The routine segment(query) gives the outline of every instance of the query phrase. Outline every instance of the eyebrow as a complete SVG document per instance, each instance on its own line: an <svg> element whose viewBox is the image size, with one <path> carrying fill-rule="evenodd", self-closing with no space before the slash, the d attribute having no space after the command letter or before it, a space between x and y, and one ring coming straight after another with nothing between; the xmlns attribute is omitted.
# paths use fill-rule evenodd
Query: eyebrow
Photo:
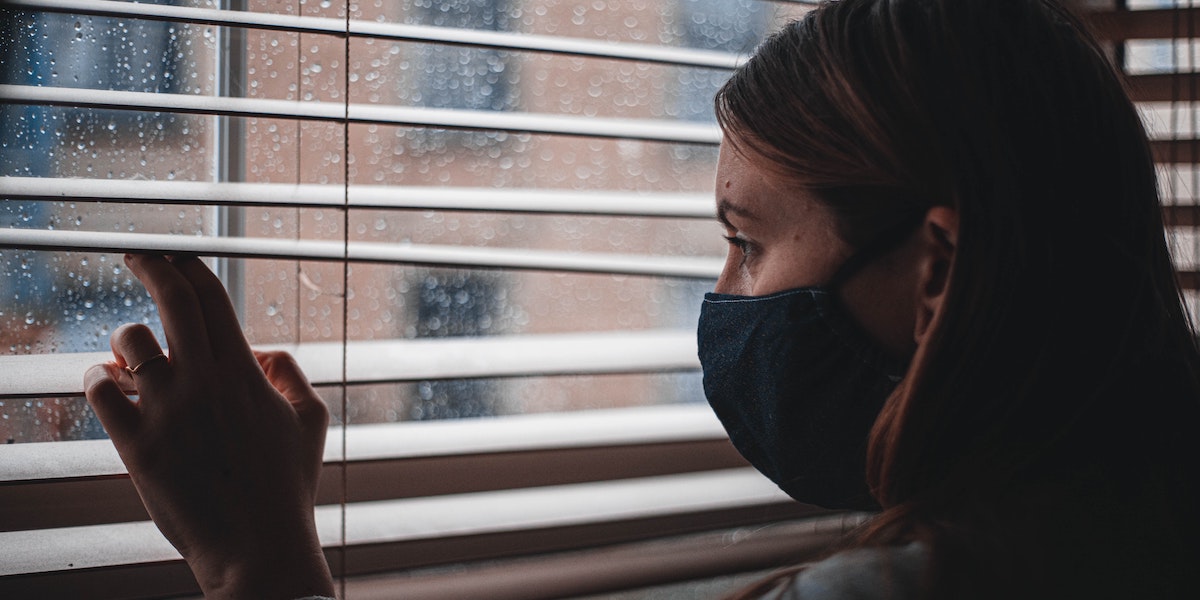
<svg viewBox="0 0 1200 600"><path fill-rule="evenodd" d="M733 229L737 229L729 222L728 215L734 214L745 219L752 220L757 220L757 216L752 212L744 207L735 204L725 198L720 198L717 203L717 219L723 224Z"/></svg>

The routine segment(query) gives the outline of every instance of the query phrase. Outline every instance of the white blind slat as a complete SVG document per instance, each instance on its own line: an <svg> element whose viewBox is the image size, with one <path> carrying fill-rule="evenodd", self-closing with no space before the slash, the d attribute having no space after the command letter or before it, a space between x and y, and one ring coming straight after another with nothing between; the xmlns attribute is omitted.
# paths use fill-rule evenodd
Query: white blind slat
<svg viewBox="0 0 1200 600"><path fill-rule="evenodd" d="M659 256L624 254L561 252L504 248L351 242L346 246L336 241L196 236L105 232L20 229L0 229L0 247L54 251L141 252L248 258L273 258L299 260L368 262L464 268L489 268L709 279L718 278L724 261L718 258Z"/></svg>
<svg viewBox="0 0 1200 600"><path fill-rule="evenodd" d="M699 369L694 331L650 330L583 333L368 341L351 341L346 343L346 382L350 385L443 379L582 374L651 373ZM24 355L0 355L0 398L82 396L82 373L91 365L112 360L109 352ZM340 342L314 342L310 343L259 346L262 350L283 349L293 354L311 382L317 385L340 384L343 346Z"/></svg>
<svg viewBox="0 0 1200 600"><path fill-rule="evenodd" d="M25 104L162 112L174 112L222 116L279 118L422 127L508 131L525 133L625 139L690 144L719 145L722 132L714 125L664 120L611 118L398 106L228 97L0 84L0 101Z"/></svg>
<svg viewBox="0 0 1200 600"><path fill-rule="evenodd" d="M0 197L46 200L97 201L166 204L199 204L255 206L340 207L345 205L347 194L350 208L440 210L650 217L709 218L714 216L713 199L707 194L553 190L537 189L351 185L347 191L342 185L319 184L223 183L191 181L107 180L73 178L0 177Z"/></svg>
<svg viewBox="0 0 1200 600"><path fill-rule="evenodd" d="M403 41L452 44L515 51L526 51L655 63L678 66L723 69L733 69L745 59L741 56L717 51L528 34L353 20L349 20L348 36ZM140 18L209 25L241 27L343 36L347 34L347 23L344 19L147 4L109 0L8 0L7 4L14 7L87 15Z"/></svg>

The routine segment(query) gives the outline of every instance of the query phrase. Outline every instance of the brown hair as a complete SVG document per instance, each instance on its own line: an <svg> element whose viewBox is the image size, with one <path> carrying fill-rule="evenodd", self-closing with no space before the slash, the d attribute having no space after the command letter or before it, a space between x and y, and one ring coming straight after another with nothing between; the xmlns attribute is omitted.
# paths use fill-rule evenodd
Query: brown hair
<svg viewBox="0 0 1200 600"><path fill-rule="evenodd" d="M1193 587L1188 574L1200 556L1200 448L1193 432L1200 419L1200 363L1164 237L1153 162L1142 122L1103 51L1076 17L1053 0L844 0L824 4L769 38L716 96L717 115L729 142L824 202L836 214L841 237L859 247L907 215L939 204L957 209L959 239L939 320L914 358L907 376L884 406L869 438L867 480L884 511L858 542L867 545L923 539L933 551L928 589L932 597L1176 597Z"/></svg>

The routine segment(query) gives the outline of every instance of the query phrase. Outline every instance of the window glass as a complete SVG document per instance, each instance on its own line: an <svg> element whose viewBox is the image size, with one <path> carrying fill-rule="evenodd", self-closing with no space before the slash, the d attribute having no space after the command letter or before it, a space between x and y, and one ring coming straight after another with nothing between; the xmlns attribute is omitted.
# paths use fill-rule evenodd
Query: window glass
<svg viewBox="0 0 1200 600"><path fill-rule="evenodd" d="M3 9L0 79L5 84L90 90L290 100L301 108L318 102L445 109L500 115L519 113L712 124L711 95L729 71L475 47L211 26L131 18L99 17ZM691 144L378 124L353 124L270 117L220 117L169 112L0 104L0 177L103 180L123 184L157 182L278 184L282 194L297 184L328 185L337 201L356 190L491 189L560 192L568 210L592 202L586 192L645 194L646 202L694 202L710 195L716 147ZM253 344L345 343L667 329L685 333L693 330L700 297L713 283L702 279L517 270L263 259L210 259L229 287ZM583 253L719 260L725 249L710 219L527 214L479 211L312 208L119 202L124 188L106 201L4 199L0 206L0 227L136 235L235 236L314 243L483 248L541 253ZM515 0L416 0L351 4L353 19L737 52L748 51L765 33L804 7L754 1L590 2ZM143 322L161 334L156 311L116 253L0 250L0 351L10 355L107 351L107 336L122 322ZM406 382L348 387L350 422L402 421L694 401L702 399L696 373L636 374ZM0 399L0 440L17 442L82 439L103 435L82 398ZM249 11L341 18L345 3L249 0ZM322 389L341 420L339 387ZM214 2L177 0L161 4L214 8Z"/></svg>
<svg viewBox="0 0 1200 600"><path fill-rule="evenodd" d="M3 8L0 17L0 83L32 86L160 93L211 94L213 90L214 29L167 22L27 12ZM0 131L4 132L0 163L0 176L129 180L202 180L210 177L213 164L211 117L101 109L0 104ZM124 267L119 255L0 249L0 353L35 354L107 350L110 331L122 322L140 322L160 330L157 316L143 289ZM0 228L194 234L211 233L213 209L199 206L149 207L68 200L59 202L1 199ZM81 398L0 399L0 442L95 438L104 434Z"/></svg>

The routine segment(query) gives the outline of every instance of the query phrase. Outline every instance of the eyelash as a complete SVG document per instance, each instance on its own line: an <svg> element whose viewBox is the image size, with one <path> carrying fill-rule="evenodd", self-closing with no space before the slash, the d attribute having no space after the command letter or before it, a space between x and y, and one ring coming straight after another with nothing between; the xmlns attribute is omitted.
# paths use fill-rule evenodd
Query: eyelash
<svg viewBox="0 0 1200 600"><path fill-rule="evenodd" d="M735 236L723 236L728 243L738 249L744 256L750 254L752 247L750 243L746 240Z"/></svg>

